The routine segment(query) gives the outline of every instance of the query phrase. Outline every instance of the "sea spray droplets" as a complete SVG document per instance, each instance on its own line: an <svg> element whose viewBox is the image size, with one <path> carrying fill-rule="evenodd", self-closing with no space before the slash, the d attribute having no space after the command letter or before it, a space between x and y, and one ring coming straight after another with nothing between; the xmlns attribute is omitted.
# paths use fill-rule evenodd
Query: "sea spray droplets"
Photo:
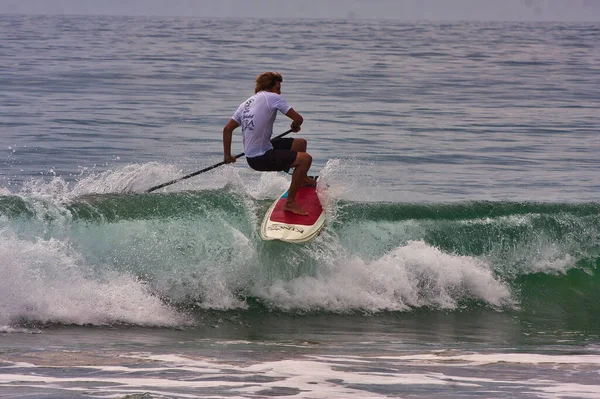
<svg viewBox="0 0 600 399"><path fill-rule="evenodd" d="M155 162L151 162L146 164L131 164L120 167L115 170L109 170L99 173L92 173L79 179L73 190L72 196L78 196L91 194L124 193L144 192L151 186L178 178L184 174L176 166L160 164Z"/></svg>
<svg viewBox="0 0 600 399"><path fill-rule="evenodd" d="M260 179L254 184L250 184L246 189L251 196L256 199L275 199L290 187L290 180L283 175L276 173L260 173Z"/></svg>
<svg viewBox="0 0 600 399"><path fill-rule="evenodd" d="M372 164L351 159L329 159L319 175L319 182L323 185L327 186L327 196L332 198L341 199L351 199L357 201L373 200L373 193L377 191L377 182L369 181L363 175L366 171L372 168Z"/></svg>

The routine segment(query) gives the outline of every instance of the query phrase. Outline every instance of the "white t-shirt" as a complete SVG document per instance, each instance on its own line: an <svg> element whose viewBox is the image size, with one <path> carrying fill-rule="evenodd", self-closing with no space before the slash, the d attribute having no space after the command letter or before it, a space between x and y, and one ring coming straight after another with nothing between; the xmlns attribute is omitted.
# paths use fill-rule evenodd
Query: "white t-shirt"
<svg viewBox="0 0 600 399"><path fill-rule="evenodd" d="M284 98L278 94L273 92L261 91L248 99L238 107L232 118L236 122L242 126L243 146L246 157L250 158L260 156L272 148L270 140L273 132L273 126L278 110L285 115L291 108Z"/></svg>

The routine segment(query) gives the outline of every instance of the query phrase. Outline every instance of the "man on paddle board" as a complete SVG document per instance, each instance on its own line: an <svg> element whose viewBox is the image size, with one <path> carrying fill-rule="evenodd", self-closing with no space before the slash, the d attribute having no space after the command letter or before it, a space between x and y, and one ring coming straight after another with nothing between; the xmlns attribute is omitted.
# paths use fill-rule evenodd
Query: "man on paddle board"
<svg viewBox="0 0 600 399"><path fill-rule="evenodd" d="M300 131L304 118L292 108L281 95L282 76L275 72L265 72L256 78L255 94L242 103L237 109L223 130L224 163L233 163L237 160L231 153L232 134L237 127L242 126L243 144L247 162L252 169L259 171L287 171L293 166L294 170L284 210L290 212L301 215L307 215L306 211L295 202L296 193L302 184L315 184L314 180L307 177L307 173L312 163L312 157L306 152L307 144L306 140L301 138L279 138L271 141L275 119L278 111L282 113L292 120L291 129L295 133Z"/></svg>

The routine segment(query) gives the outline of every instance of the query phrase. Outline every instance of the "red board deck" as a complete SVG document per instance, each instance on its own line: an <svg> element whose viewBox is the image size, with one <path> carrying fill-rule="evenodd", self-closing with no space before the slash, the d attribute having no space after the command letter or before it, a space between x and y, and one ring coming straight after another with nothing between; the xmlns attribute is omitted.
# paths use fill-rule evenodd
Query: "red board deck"
<svg viewBox="0 0 600 399"><path fill-rule="evenodd" d="M308 215L298 215L291 212L287 212L283 210L285 204L287 199L287 192L279 199L269 219L270 221L290 224L311 226L315 224L323 211L321 204L317 195L316 187L312 187L304 186L299 189L296 195L296 201L304 210L308 212Z"/></svg>

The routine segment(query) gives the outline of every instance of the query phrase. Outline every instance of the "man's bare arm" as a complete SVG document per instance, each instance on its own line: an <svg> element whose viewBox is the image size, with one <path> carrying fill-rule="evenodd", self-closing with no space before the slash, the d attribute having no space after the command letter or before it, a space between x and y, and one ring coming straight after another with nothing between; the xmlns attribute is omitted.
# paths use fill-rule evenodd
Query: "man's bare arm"
<svg viewBox="0 0 600 399"><path fill-rule="evenodd" d="M230 119L223 129L223 137L224 159L224 163L233 163L237 160L231 154L231 149L232 137L233 131L240 125L232 119Z"/></svg>
<svg viewBox="0 0 600 399"><path fill-rule="evenodd" d="M301 130L301 126L303 122L303 117L292 108L290 108L290 109L285 115L291 119L293 121L291 125L291 128L293 132L298 132Z"/></svg>

